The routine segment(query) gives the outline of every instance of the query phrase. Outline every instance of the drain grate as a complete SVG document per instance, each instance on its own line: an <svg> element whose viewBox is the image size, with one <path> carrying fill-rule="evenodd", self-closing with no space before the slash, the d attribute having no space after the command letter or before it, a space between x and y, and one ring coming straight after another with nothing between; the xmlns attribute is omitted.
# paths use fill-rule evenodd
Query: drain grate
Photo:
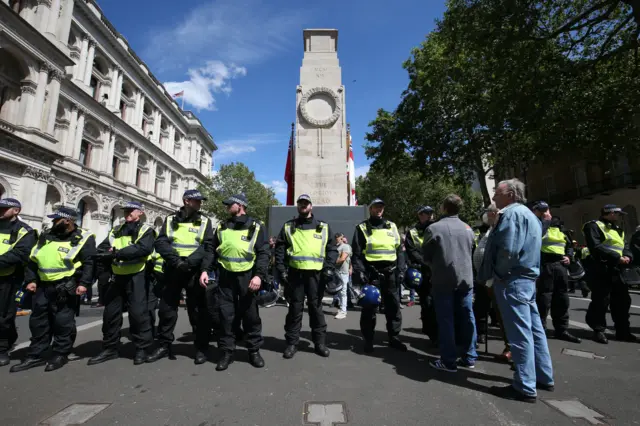
<svg viewBox="0 0 640 426"><path fill-rule="evenodd" d="M305 426L313 425L320 426L331 426L349 423L346 405L344 402L332 401L329 402L316 401L304 403L304 413L303 422Z"/></svg>
<svg viewBox="0 0 640 426"><path fill-rule="evenodd" d="M561 353L566 355L584 358L591 359L604 359L607 357L603 356L597 355L592 352L578 350L572 349L563 348Z"/></svg>
<svg viewBox="0 0 640 426"><path fill-rule="evenodd" d="M569 417L575 419L585 419L589 424L596 425L610 425L601 419L612 419L612 418L585 405L578 400L542 400L547 404Z"/></svg>
<svg viewBox="0 0 640 426"><path fill-rule="evenodd" d="M110 406L110 403L76 403L65 408L54 415L38 424L44 426L61 426L80 425L85 423Z"/></svg>

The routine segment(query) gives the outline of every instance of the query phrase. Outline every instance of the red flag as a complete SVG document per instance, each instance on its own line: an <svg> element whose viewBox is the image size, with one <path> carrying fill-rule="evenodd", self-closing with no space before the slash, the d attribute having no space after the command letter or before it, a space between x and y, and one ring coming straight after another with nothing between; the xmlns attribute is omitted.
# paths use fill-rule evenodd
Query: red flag
<svg viewBox="0 0 640 426"><path fill-rule="evenodd" d="M183 91L173 94L173 96L174 98L183 96L184 94L184 89Z"/></svg>
<svg viewBox="0 0 640 426"><path fill-rule="evenodd" d="M288 151L286 164L285 169L284 179L287 184L287 200L286 205L294 205L294 187L293 164L293 149L294 129L294 125L292 122L292 128Z"/></svg>

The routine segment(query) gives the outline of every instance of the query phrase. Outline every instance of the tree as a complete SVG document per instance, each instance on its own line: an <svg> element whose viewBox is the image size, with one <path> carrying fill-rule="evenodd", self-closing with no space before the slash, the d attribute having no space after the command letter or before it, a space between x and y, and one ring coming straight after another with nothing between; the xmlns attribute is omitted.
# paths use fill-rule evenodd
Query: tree
<svg viewBox="0 0 640 426"><path fill-rule="evenodd" d="M365 176L360 176L356 183L357 198L364 204L369 202L378 197L384 201L386 206L384 215L401 227L409 226L417 221L416 211L421 205L430 205L439 215L439 208L444 198L451 193L455 193L463 198L464 202L463 210L460 215L461 219L473 225L482 207L482 198L469 187L469 185L456 183L451 179L428 180L418 172L408 172L398 169L391 173L382 171L379 167L374 165Z"/></svg>
<svg viewBox="0 0 640 426"><path fill-rule="evenodd" d="M242 163L231 163L220 167L220 171L211 178L203 185L199 189L208 199L203 205L202 209L207 213L213 215L218 219L222 219L228 216L226 208L222 203L226 198L233 195L242 193L246 196L248 203L247 213L253 217L264 222L266 222L269 206L280 205L279 201L275 197L275 192L271 187L267 187L257 181L255 175L247 166Z"/></svg>

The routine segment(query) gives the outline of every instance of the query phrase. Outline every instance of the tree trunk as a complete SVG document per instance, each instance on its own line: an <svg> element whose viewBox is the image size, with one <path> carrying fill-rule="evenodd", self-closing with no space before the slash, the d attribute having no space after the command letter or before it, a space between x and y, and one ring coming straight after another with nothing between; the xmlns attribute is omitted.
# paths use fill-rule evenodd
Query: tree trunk
<svg viewBox="0 0 640 426"><path fill-rule="evenodd" d="M481 155L477 155L475 159L475 173L480 185L481 192L483 199L484 205L487 206L491 203L491 197L488 190L486 183L486 179L487 170L486 172L484 166Z"/></svg>

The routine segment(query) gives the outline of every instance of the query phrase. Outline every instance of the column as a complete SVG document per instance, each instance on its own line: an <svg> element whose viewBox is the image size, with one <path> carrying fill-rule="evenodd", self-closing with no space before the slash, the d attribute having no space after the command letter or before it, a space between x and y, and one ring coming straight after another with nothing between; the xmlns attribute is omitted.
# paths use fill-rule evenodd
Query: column
<svg viewBox="0 0 640 426"><path fill-rule="evenodd" d="M74 79L83 80L84 74L89 45L89 38L87 34L83 34L82 39L81 50L80 55L80 59L76 69L76 74L74 75Z"/></svg>
<svg viewBox="0 0 640 426"><path fill-rule="evenodd" d="M127 153L127 161L128 161L126 170L124 171L122 177L123 175L122 180L127 183L132 183L132 171L134 167L133 165L134 155L134 148L133 144L129 144L126 151Z"/></svg>
<svg viewBox="0 0 640 426"><path fill-rule="evenodd" d="M78 114L78 118L75 135L72 151L71 157L76 160L80 159L79 158L82 140L84 129L86 110L79 108Z"/></svg>
<svg viewBox="0 0 640 426"><path fill-rule="evenodd" d="M111 109L118 109L114 108L116 99L116 92L118 84L119 76L119 72L118 67L113 66L111 70L111 84L108 95L109 96L108 105L112 107Z"/></svg>
<svg viewBox="0 0 640 426"><path fill-rule="evenodd" d="M74 0L62 0L64 5L57 27L57 31L58 37L61 42L66 45L68 42L70 31L73 14Z"/></svg>
<svg viewBox="0 0 640 426"><path fill-rule="evenodd" d="M96 41L90 38L89 43L89 48L85 67L83 80L87 87L90 83L91 75L92 75L93 63L95 55L95 51Z"/></svg>
<svg viewBox="0 0 640 426"><path fill-rule="evenodd" d="M140 91L139 94L139 100L138 98L139 105L138 114L136 118L136 123L137 127L141 128L142 126L143 115L144 113L145 98L144 94Z"/></svg>
<svg viewBox="0 0 640 426"><path fill-rule="evenodd" d="M55 13L51 13L51 0L38 0L37 13L36 18L37 16L37 22L35 26L40 32L44 33L47 29L50 14L51 15ZM57 13L54 14L57 15Z"/></svg>
<svg viewBox="0 0 640 426"><path fill-rule="evenodd" d="M31 81L23 81L20 88L21 92L20 105L18 118L17 122L28 127L31 114L34 106L37 84Z"/></svg>
<svg viewBox="0 0 640 426"><path fill-rule="evenodd" d="M106 162L107 166L106 171L109 175L112 172L111 167L114 156L116 137L115 131L111 127L108 137L108 143L107 158ZM118 178L114 175L114 179Z"/></svg>
<svg viewBox="0 0 640 426"><path fill-rule="evenodd" d="M114 99L114 110L115 110L119 111L121 99L123 82L123 69L118 67L117 70L118 79L117 80L115 94Z"/></svg>
<svg viewBox="0 0 640 426"><path fill-rule="evenodd" d="M131 164L130 165L129 172L130 170L129 183L135 186L136 184L136 172L138 167L138 163L139 151L137 147L133 147L133 151L131 156L130 159Z"/></svg>
<svg viewBox="0 0 640 426"><path fill-rule="evenodd" d="M166 200L170 200L170 198L171 192L170 194L171 186L171 172L167 167L164 171L164 183L162 187L162 191L163 193L162 198Z"/></svg>
<svg viewBox="0 0 640 426"><path fill-rule="evenodd" d="M24 215L36 217L43 217L45 212L45 201L48 182L53 178L50 171L29 166L27 166L22 174L19 198L23 206L22 211Z"/></svg>
<svg viewBox="0 0 640 426"><path fill-rule="evenodd" d="M161 129L161 121L162 117L159 110L155 110L154 113L154 141L159 144L160 144L161 137L160 133Z"/></svg>
<svg viewBox="0 0 640 426"><path fill-rule="evenodd" d="M168 133L169 133L167 145L165 148L165 151L170 154L168 155L173 155L174 144L175 134L175 128L171 123L168 127Z"/></svg>
<svg viewBox="0 0 640 426"><path fill-rule="evenodd" d="M41 128L42 116L46 90L50 68L47 63L41 63L40 68L33 107L30 114L27 119L29 120L29 127Z"/></svg>
<svg viewBox="0 0 640 426"><path fill-rule="evenodd" d="M46 28L46 32L51 34L57 37L57 30L56 32L58 21L60 8L60 4L61 0L51 0L51 7ZM68 40L61 40L66 46Z"/></svg>
<svg viewBox="0 0 640 426"><path fill-rule="evenodd" d="M63 76L60 72L54 70L52 73L52 79L50 84L49 97L49 114L47 123L46 132L52 135L54 134L55 121L56 119L58 106L60 90L60 82Z"/></svg>
<svg viewBox="0 0 640 426"><path fill-rule="evenodd" d="M149 182L147 182L147 191L154 194L156 177L157 167L157 162L158 161L153 158L151 158L149 162L149 175L148 173Z"/></svg>
<svg viewBox="0 0 640 426"><path fill-rule="evenodd" d="M73 148L75 140L76 131L78 118L78 108L74 103L71 107L70 123L66 138L63 141L62 152L65 157L71 157L73 153Z"/></svg>

